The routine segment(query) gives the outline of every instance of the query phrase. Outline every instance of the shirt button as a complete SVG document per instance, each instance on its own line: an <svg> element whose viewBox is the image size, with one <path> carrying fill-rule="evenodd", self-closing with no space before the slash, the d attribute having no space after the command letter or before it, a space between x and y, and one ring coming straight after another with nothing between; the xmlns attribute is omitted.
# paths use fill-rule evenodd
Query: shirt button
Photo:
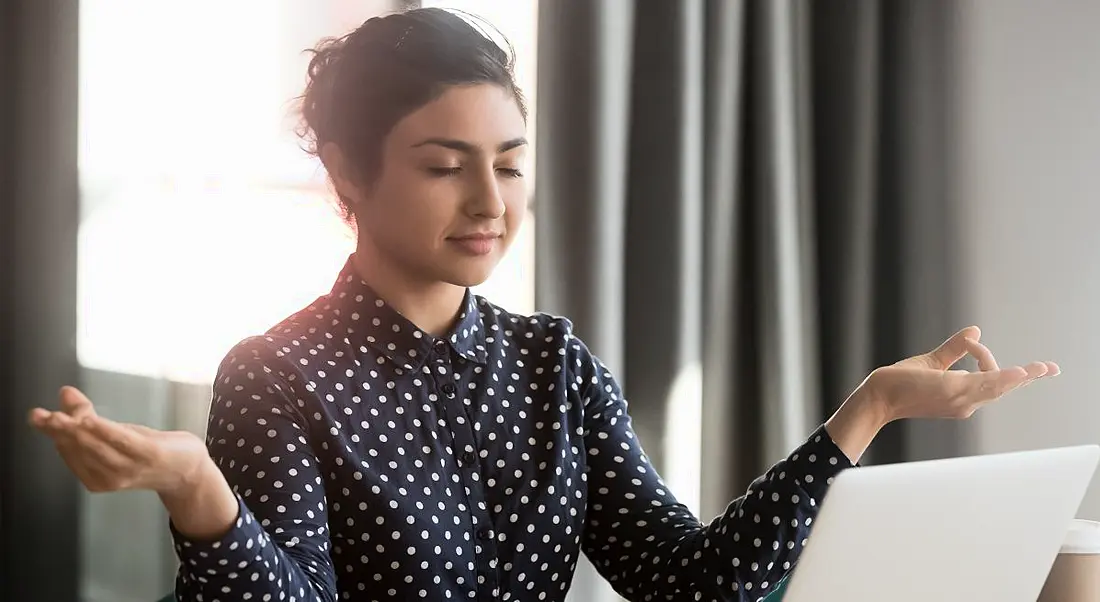
<svg viewBox="0 0 1100 602"><path fill-rule="evenodd" d="M454 384L449 382L442 385L441 389L444 394L447 398L454 398L456 394L456 388Z"/></svg>
<svg viewBox="0 0 1100 602"><path fill-rule="evenodd" d="M478 531L477 536L479 540L484 541L488 540L490 537L490 532L488 528L483 528Z"/></svg>
<svg viewBox="0 0 1100 602"><path fill-rule="evenodd" d="M446 349L446 343L441 340L437 340L434 344L435 350L440 353L443 353Z"/></svg>
<svg viewBox="0 0 1100 602"><path fill-rule="evenodd" d="M463 451L460 457L460 459L464 465L471 466L475 460L475 456L473 452L467 451Z"/></svg>

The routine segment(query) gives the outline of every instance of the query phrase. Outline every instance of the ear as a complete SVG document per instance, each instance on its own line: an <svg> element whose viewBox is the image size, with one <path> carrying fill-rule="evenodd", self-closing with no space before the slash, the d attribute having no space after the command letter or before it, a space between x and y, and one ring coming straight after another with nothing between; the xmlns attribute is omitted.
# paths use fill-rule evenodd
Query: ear
<svg viewBox="0 0 1100 602"><path fill-rule="evenodd" d="M360 203L362 194L360 188L356 183L356 175L350 163L341 149L334 143L330 142L323 145L320 154L321 161L329 175L337 194L351 204L356 206Z"/></svg>

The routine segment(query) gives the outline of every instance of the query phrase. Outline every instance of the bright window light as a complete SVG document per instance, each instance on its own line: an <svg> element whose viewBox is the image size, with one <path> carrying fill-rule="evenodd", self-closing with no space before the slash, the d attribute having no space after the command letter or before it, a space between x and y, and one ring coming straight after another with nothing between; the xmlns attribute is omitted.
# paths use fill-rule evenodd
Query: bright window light
<svg viewBox="0 0 1100 602"><path fill-rule="evenodd" d="M85 0L81 1L79 158L83 215L79 237L77 349L81 363L89 368L189 382L209 383L223 355L240 339L262 332L327 291L355 242L338 216L319 164L305 154L293 132L293 100L302 90L308 58L302 51L324 37L338 35L390 7L387 1L336 0L193 0L183 3L144 2L139 0ZM477 290L513 311L532 312L534 283L533 225L528 219L515 246L493 277ZM526 53L525 73L534 70L533 49Z"/></svg>

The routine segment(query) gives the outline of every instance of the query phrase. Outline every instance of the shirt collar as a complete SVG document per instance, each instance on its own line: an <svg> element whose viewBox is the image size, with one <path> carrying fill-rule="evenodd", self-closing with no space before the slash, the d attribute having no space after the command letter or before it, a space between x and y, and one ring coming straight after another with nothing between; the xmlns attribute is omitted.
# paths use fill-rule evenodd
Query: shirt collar
<svg viewBox="0 0 1100 602"><path fill-rule="evenodd" d="M408 370L416 370L421 366L433 347L448 345L461 356L481 364L487 363L486 340L476 296L467 288L460 314L453 328L445 337L437 338L419 328L382 299L357 273L350 256L332 288L330 295L339 305L337 320L346 324L348 335L355 340L364 341L374 347L390 360Z"/></svg>

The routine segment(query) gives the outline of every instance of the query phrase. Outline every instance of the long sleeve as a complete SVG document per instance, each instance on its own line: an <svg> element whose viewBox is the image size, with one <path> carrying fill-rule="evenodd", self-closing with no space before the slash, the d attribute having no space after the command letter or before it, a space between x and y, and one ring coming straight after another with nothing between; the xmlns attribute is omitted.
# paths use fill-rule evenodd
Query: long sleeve
<svg viewBox="0 0 1100 602"><path fill-rule="evenodd" d="M177 599L183 602L205 601L278 600L293 602L333 602L337 595L330 552L325 495L317 458L311 447L305 421L297 408L302 405L290 384L295 374L259 338L239 344L222 363L214 387L206 441L211 455L238 496L239 516L234 527L221 540L205 542L190 540L171 527L181 565L176 584Z"/></svg>
<svg viewBox="0 0 1100 602"><path fill-rule="evenodd" d="M766 595L795 563L832 477L852 465L821 427L804 444L753 482L744 496L732 502L723 514L705 525L673 497L647 459L633 431L623 395L611 373L575 338L568 346L573 390L583 407L589 501L583 549L598 570L623 597L632 600L756 600Z"/></svg>

